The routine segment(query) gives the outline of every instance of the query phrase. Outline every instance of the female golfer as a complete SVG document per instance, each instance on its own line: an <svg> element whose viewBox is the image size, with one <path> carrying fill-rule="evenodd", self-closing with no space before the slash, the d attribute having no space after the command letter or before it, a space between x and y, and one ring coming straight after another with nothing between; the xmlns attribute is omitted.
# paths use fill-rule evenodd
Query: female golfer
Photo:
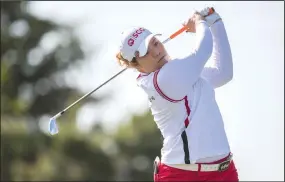
<svg viewBox="0 0 285 182"><path fill-rule="evenodd" d="M161 162L157 156L155 163L154 181L238 181L238 174L233 161L231 151L225 131L222 117L218 106L215 99L215 88L222 86L229 82L233 76L233 68L231 51L224 25L220 17L216 12L208 16L209 8L205 8L200 13L196 12L189 19L185 25L188 29L187 32L196 33L196 43L194 49L189 50L189 54L183 58L170 58L162 43L155 37L157 35L142 27L134 27L123 32L123 37L120 48L120 52L116 56L120 64L128 67L137 69L140 73L137 79L137 83L148 95L151 111L155 121L164 138L161 153ZM214 65L210 67L205 67L207 60L212 60Z"/></svg>

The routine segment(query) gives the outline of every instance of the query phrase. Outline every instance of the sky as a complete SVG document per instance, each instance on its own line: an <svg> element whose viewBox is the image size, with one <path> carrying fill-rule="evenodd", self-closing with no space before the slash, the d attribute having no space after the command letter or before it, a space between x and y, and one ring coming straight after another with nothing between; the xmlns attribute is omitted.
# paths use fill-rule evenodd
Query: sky
<svg viewBox="0 0 285 182"><path fill-rule="evenodd" d="M154 32L162 33L165 38L180 28L183 22L187 20L195 9L198 10L207 6L213 6L223 19L229 39L232 51L234 66L234 78L230 83L216 90L216 98L223 116L226 130L237 167L239 172L240 180L284 180L284 35L284 2L218 2L214 1L154 2L150 1L116 2L101 2L93 1L77 2L57 1L35 2L30 3L29 12L41 19L53 21L58 24L71 26L80 40L82 49L87 53L86 62L81 68L70 72L66 81L79 87L83 94L89 92L122 69L115 61L115 55L118 49L120 34L123 30L131 26L143 26ZM147 96L136 85L135 80L136 72L128 70L94 93L98 97L110 92L112 96L107 101L98 105L88 105L83 107L77 115L77 124L83 130L88 130L95 120L102 120L107 133L114 131L119 124L130 119L132 114L142 114L148 110ZM165 45L171 57L178 57L186 55L193 45L194 35L184 33ZM53 44L54 39L50 39L46 44Z"/></svg>

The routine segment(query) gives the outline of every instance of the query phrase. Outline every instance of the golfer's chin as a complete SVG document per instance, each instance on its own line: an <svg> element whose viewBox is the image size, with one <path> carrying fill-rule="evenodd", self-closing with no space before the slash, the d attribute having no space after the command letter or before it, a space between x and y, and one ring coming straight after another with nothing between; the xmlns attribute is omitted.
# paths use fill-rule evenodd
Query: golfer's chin
<svg viewBox="0 0 285 182"><path fill-rule="evenodd" d="M168 62L167 59L164 58L158 62L157 65L157 69L160 69Z"/></svg>
<svg viewBox="0 0 285 182"><path fill-rule="evenodd" d="M162 68L168 61L165 59L163 59L157 62L152 65L150 65L152 66L147 68L141 69L141 68L137 70L143 73L148 73L148 74L152 72L154 72Z"/></svg>

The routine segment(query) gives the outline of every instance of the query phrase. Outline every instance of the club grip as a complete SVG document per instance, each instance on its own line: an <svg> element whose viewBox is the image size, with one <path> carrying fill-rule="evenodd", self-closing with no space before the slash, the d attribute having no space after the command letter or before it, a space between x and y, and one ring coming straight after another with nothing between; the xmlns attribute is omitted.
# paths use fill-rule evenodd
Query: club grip
<svg viewBox="0 0 285 182"><path fill-rule="evenodd" d="M171 35L170 38L171 39L175 38L176 36L187 30L187 27L185 26L183 27ZM215 10L212 6L209 10L209 14L207 16L212 14L216 11Z"/></svg>
<svg viewBox="0 0 285 182"><path fill-rule="evenodd" d="M183 27L171 35L170 38L171 39L175 38L176 36L180 34L186 30L187 30L187 27L185 26Z"/></svg>

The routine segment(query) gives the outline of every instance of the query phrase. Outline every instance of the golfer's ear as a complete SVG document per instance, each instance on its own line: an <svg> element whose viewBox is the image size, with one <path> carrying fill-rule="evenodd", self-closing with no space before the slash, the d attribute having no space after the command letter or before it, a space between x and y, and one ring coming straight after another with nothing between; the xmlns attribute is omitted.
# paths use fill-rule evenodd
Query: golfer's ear
<svg viewBox="0 0 285 182"><path fill-rule="evenodd" d="M135 53L135 57L136 59L140 57L139 52L140 51L136 51Z"/></svg>

